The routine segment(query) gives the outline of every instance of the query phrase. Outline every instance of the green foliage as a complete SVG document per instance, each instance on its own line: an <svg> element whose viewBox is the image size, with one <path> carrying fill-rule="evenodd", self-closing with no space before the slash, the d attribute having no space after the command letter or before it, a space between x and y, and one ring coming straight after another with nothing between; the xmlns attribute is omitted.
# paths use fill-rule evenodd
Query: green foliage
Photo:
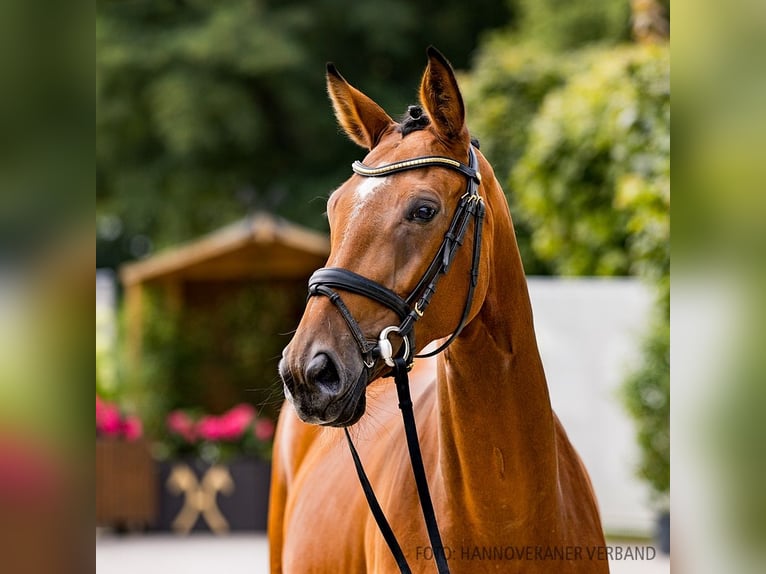
<svg viewBox="0 0 766 574"><path fill-rule="evenodd" d="M715 463L713 470L714 481L724 484L719 501L721 514L734 538L745 549L762 551L766 528L766 491L763 487L766 482L766 426L764 422L764 410L766 406L766 386L763 381L766 370L766 354L762 351L766 337L766 315L763 304L763 278L759 277L746 288L738 292L740 309L747 309L749 316L746 328L733 335L736 342L731 345L732 354L723 368L718 365L714 372L727 375L711 396L700 423L701 443L707 445Z"/></svg>
<svg viewBox="0 0 766 574"><path fill-rule="evenodd" d="M92 154L92 45L89 15L84 6L67 4L46 5L40 2L0 2L0 163L0 253L4 267L35 259L61 247L63 238L80 236L92 209L93 175L90 165Z"/></svg>
<svg viewBox="0 0 766 574"><path fill-rule="evenodd" d="M512 36L497 35L484 45L471 75L463 82L472 133L480 138L483 150L505 188L514 217L519 245L527 273L535 274L608 275L636 274L658 278L668 271L669 205L669 68L667 47L631 47L581 52L566 56L549 54L529 45L516 45Z"/></svg>
<svg viewBox="0 0 766 574"><path fill-rule="evenodd" d="M218 414L238 403L250 403L264 416L275 419L282 399L281 387L277 382L277 363L287 339L276 336L292 328L305 303L305 289L302 284L280 286L249 283L236 290L230 288L220 292L204 290L187 292L190 304L181 312L174 312L158 291L147 289L144 307L144 331L140 369L128 386L130 402L139 408L148 435L158 437L164 434L165 418L172 409L189 409Z"/></svg>
<svg viewBox="0 0 766 574"><path fill-rule="evenodd" d="M527 149L513 172L512 179L522 216L534 230L533 245L538 256L551 263L558 273L572 275L606 275L637 274L657 279L669 273L669 181L670 159L669 118L669 57L667 47L625 47L593 54L585 71L576 75L561 89L549 95L532 125Z"/></svg>
<svg viewBox="0 0 766 574"><path fill-rule="evenodd" d="M468 111L468 117L472 134L480 138L482 151L492 164L496 174L507 174L525 151L528 134L528 127L545 97L550 91L563 85L569 73L570 60L538 50L527 45L518 45L506 34L492 35L482 47L474 63L471 73L460 78L461 87Z"/></svg>
<svg viewBox="0 0 766 574"><path fill-rule="evenodd" d="M523 155L528 143L530 126L547 94L551 91L564 85L576 66L577 59L553 55L527 45L516 44L512 36L505 34L495 34L482 46L471 73L461 78L461 85L466 103L471 133L480 139L482 152L491 163L498 178L503 184L513 214L518 213L517 196L510 184L505 182L513 167ZM526 272L530 274L551 274L551 266L536 256L531 245L532 228L522 217L514 217L517 238Z"/></svg>
<svg viewBox="0 0 766 574"><path fill-rule="evenodd" d="M628 40L630 36L630 18L631 12L629 0L579 0L575 2L567 0L517 0L521 10L520 33L521 38L552 51L563 51L598 42L613 44Z"/></svg>
<svg viewBox="0 0 766 574"><path fill-rule="evenodd" d="M506 25L510 9L491 0L473 2L384 0L374 3L351 0L221 0L217 2L152 0L104 1L98 3L96 27L97 57L97 192L99 215L99 265L114 265L123 259L139 257L151 249L191 238L243 215L250 208L266 209L313 227L324 227L321 199L349 175L348 165L363 152L340 135L327 99L324 82L325 62L335 60L344 75L396 115L414 100L429 42L439 46L458 67L466 65L480 32L490 26Z"/></svg>
<svg viewBox="0 0 766 574"><path fill-rule="evenodd" d="M143 295L143 324L142 353L138 370L124 354L120 357L121 361L121 372L124 382L122 399L136 408L144 425L144 431L148 437L161 437L164 431L165 415L180 401L179 390L175 384L176 379L174 374L182 358L182 350L175 345L181 334L176 316L167 309L158 293L153 290L145 289Z"/></svg>
<svg viewBox="0 0 766 574"><path fill-rule="evenodd" d="M297 38L306 28L308 15L297 9L265 10L264 2L228 0L218 3L150 1L100 3L97 20L97 154L98 190L103 210L118 213L132 232L147 234L156 244L168 243L214 228L235 217L240 209L232 192L245 185L272 185L269 169L253 165L259 150L284 138L298 138L294 122L276 123L286 113L279 94L284 80L297 72L306 55L297 47ZM267 159L276 162L276 150Z"/></svg>
<svg viewBox="0 0 766 574"><path fill-rule="evenodd" d="M669 307L669 281L664 281L661 286L661 293L659 309L651 330L644 342L642 353L642 366L627 378L622 388L623 400L627 410L636 422L636 435L641 455L637 471L639 476L648 482L658 505L666 505L670 487L670 366L669 362L670 342Z"/></svg>

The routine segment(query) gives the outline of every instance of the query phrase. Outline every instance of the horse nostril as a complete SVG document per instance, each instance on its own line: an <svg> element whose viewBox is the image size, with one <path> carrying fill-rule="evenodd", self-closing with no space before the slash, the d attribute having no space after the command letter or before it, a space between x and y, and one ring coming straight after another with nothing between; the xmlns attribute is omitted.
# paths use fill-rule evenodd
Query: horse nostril
<svg viewBox="0 0 766 574"><path fill-rule="evenodd" d="M319 353L311 359L306 370L306 381L322 387L328 391L334 392L338 392L340 384L340 378L335 364L331 358L326 353Z"/></svg>

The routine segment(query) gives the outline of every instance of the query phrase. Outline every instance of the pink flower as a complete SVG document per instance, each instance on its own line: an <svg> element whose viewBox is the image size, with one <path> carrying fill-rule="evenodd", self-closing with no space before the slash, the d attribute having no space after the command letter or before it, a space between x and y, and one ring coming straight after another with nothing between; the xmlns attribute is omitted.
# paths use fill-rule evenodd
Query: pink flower
<svg viewBox="0 0 766 574"><path fill-rule="evenodd" d="M166 425L170 432L183 438L186 442L191 443L195 441L195 426L194 422L188 414L179 410L170 412L166 419Z"/></svg>
<svg viewBox="0 0 766 574"><path fill-rule="evenodd" d="M141 438L143 429L141 420L135 416L128 416L123 423L122 430L125 439L129 441L134 441Z"/></svg>
<svg viewBox="0 0 766 574"><path fill-rule="evenodd" d="M96 426L99 431L102 425L106 407L106 402L101 399L97 394L95 400L95 414Z"/></svg>
<svg viewBox="0 0 766 574"><path fill-rule="evenodd" d="M273 437L275 429L274 423L269 419L262 418L257 420L254 426L253 432L257 439L261 441L266 442L270 441Z"/></svg>
<svg viewBox="0 0 766 574"><path fill-rule="evenodd" d="M250 404L241 404L234 407L225 413L219 416L209 415L205 416L197 423L196 430L198 435L205 440L214 441L226 441L233 442L241 439L247 429L255 418L255 410Z"/></svg>
<svg viewBox="0 0 766 574"><path fill-rule="evenodd" d="M255 409L251 405L243 403L234 407L222 415L220 418L222 434L221 438L224 440L234 441L242 437L255 418Z"/></svg>
<svg viewBox="0 0 766 574"><path fill-rule="evenodd" d="M202 417L196 426L196 434L204 440L215 441L223 439L226 433L222 417L208 415L203 417Z"/></svg>
<svg viewBox="0 0 766 574"><path fill-rule="evenodd" d="M96 430L108 436L118 435L122 429L121 415L117 406L111 403L101 400L97 396L96 405Z"/></svg>
<svg viewBox="0 0 766 574"><path fill-rule="evenodd" d="M143 432L142 422L138 417L134 416L123 417L117 405L104 400L96 395L96 427L97 433L106 436L124 438L130 441L136 440L142 436Z"/></svg>

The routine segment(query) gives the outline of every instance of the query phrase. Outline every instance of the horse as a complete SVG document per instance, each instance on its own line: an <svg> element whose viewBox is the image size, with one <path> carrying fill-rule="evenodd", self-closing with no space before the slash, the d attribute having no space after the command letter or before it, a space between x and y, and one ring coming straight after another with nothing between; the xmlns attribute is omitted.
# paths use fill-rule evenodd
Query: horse
<svg viewBox="0 0 766 574"><path fill-rule="evenodd" d="M419 498L398 413L391 358L410 363L428 344L450 343L433 359L416 359L409 380L425 470L449 572L602 573L609 571L598 507L587 471L553 411L536 340L528 290L507 201L488 161L474 145L466 125L464 102L451 64L431 46L416 105L398 123L370 98L347 82L332 63L327 65L327 88L338 123L351 140L369 152L362 163L354 163L354 174L329 196L327 206L331 247L326 269L319 272L299 324L278 365L286 400L278 421L274 449L268 527L272 573L385 573L401 571L377 525L357 478L343 431L349 430L380 505L412 572L435 572L434 553L419 507ZM483 232L454 236L455 215L470 194L482 206ZM410 334L398 329L396 298L414 318ZM323 291L334 271L347 279ZM439 286L423 283L438 268ZM447 243L455 258L440 265ZM481 225L475 216L462 227Z"/></svg>

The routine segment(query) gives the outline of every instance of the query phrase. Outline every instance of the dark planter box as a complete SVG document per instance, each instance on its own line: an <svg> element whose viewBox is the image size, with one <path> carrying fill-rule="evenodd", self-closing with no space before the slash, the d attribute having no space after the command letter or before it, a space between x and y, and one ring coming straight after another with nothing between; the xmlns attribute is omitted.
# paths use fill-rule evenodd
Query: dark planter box
<svg viewBox="0 0 766 574"><path fill-rule="evenodd" d="M659 515L657 519L656 530L656 538L660 551L666 555L670 555L670 515L668 511Z"/></svg>
<svg viewBox="0 0 766 574"><path fill-rule="evenodd" d="M219 534L229 531L266 531L271 464L254 458L244 457L228 461L224 464L211 465L199 459L184 459L159 463L159 511L156 526L159 530L175 531L180 533L213 531Z"/></svg>

